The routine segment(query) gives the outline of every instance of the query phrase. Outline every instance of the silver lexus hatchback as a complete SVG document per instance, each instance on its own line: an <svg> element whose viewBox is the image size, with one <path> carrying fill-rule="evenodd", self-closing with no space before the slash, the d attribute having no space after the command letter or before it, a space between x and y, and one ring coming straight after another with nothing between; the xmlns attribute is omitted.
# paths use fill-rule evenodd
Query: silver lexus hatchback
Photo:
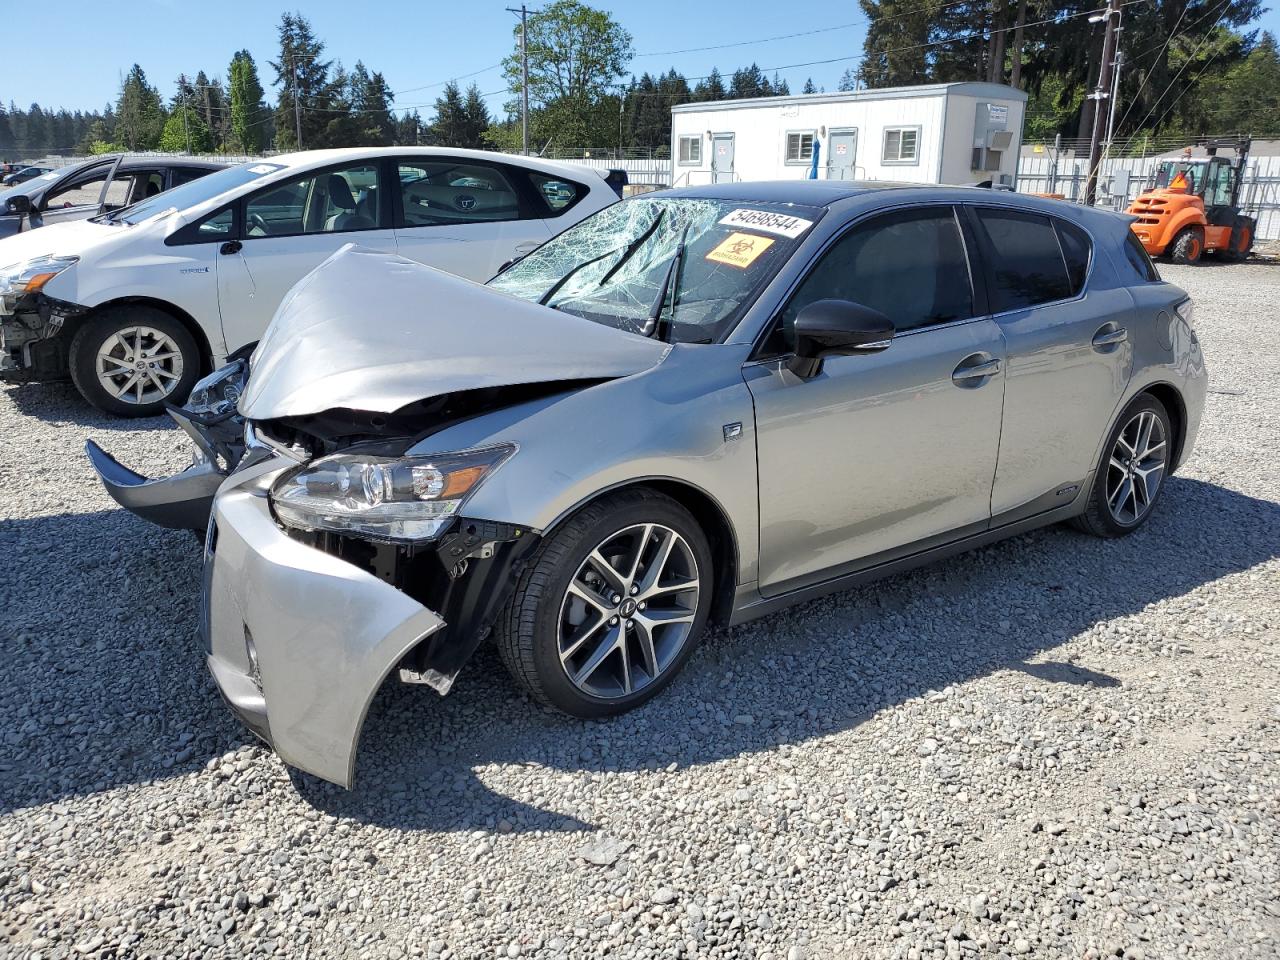
<svg viewBox="0 0 1280 960"><path fill-rule="evenodd" d="M731 624L1046 524L1067 520L1100 537L1130 534L1151 515L1170 472L1189 456L1201 416L1207 377L1186 293L1160 279L1122 216L992 190L806 181L698 187L630 199L593 215L481 286L396 257L347 248L294 288L253 356L239 405L248 449L215 495L206 539L202 633L209 666L230 706L290 764L344 786L353 782L357 742L371 697L389 675L445 693L478 644L491 637L516 681L539 701L581 718L628 711L659 693L688 661L709 622Z"/></svg>

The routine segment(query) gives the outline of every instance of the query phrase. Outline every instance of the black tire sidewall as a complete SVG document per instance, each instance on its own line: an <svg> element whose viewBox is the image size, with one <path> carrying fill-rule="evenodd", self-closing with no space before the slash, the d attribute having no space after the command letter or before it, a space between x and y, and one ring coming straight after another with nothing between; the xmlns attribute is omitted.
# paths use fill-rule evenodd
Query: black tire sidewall
<svg viewBox="0 0 1280 960"><path fill-rule="evenodd" d="M1088 516L1091 526L1103 528L1097 532L1110 537L1123 536L1140 529L1154 513L1164 492L1173 468L1174 439L1170 417L1164 405L1151 394L1142 394L1129 404L1117 419L1107 436L1097 468L1089 501ZM1136 415L1146 409L1156 414L1161 421L1165 433L1167 452L1164 473L1154 499L1147 510L1136 522L1129 524L1119 522L1112 515L1107 503L1106 481L1111 452L1122 430Z"/></svg>
<svg viewBox="0 0 1280 960"><path fill-rule="evenodd" d="M1197 263L1202 259L1204 252L1204 243L1197 229L1193 227L1187 227L1180 231L1175 237L1171 247L1171 258L1178 263L1192 264ZM1196 240L1199 252L1193 260L1183 248L1184 244L1188 244L1192 239Z"/></svg>
<svg viewBox="0 0 1280 960"><path fill-rule="evenodd" d="M202 357L195 339L182 323L169 314L155 307L137 306L107 310L84 323L72 339L69 354L69 368L75 386L88 402L99 409L118 416L136 418L155 416L164 412L166 403L179 404L184 402L201 375ZM163 400L141 405L126 403L108 393L99 382L96 369L96 357L99 347L117 331L133 325L150 326L170 336L182 354L183 374L176 388Z"/></svg>
<svg viewBox="0 0 1280 960"><path fill-rule="evenodd" d="M705 534L689 512L677 503L663 496L653 496L637 502L619 503L596 519L578 528L562 528L562 533L573 537L572 545L549 578L549 589L539 598L534 620L533 665L547 699L557 708L573 716L587 718L610 716L631 710L657 695L676 677L698 645L712 606L714 583L713 559ZM627 527L646 522L662 523L677 531L691 547L697 563L701 580L698 607L693 626L680 652L661 677L627 698L602 699L589 696L573 685L560 663L557 638L561 605L570 580L588 553L608 536Z"/></svg>

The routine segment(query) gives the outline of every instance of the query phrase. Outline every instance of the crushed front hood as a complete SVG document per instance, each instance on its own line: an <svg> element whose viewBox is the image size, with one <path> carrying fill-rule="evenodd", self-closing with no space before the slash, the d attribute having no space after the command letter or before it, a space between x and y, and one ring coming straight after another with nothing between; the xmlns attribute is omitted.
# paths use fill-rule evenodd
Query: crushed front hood
<svg viewBox="0 0 1280 960"><path fill-rule="evenodd" d="M242 415L255 420L307 415L337 408L389 413L413 402L448 393L488 387L569 380L614 378L638 373L659 363L670 346L541 306L394 255L347 246L302 280L286 297L251 360L251 377L238 407Z"/></svg>

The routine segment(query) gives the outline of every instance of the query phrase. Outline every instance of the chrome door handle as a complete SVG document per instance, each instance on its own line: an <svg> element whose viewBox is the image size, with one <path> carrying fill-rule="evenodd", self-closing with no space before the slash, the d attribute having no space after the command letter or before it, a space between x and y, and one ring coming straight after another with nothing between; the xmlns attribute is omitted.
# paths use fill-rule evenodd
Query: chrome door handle
<svg viewBox="0 0 1280 960"><path fill-rule="evenodd" d="M1118 327L1108 330L1104 327L1097 332L1092 339L1092 345L1095 347L1103 347L1115 345L1123 342L1127 340L1127 330L1122 327Z"/></svg>
<svg viewBox="0 0 1280 960"><path fill-rule="evenodd" d="M966 358L955 369L952 374L953 381L967 386L971 385L976 386L981 384L971 384L968 382L990 377L998 373L1001 368L1001 361L997 358L992 358L984 361L980 360L981 354L976 354Z"/></svg>

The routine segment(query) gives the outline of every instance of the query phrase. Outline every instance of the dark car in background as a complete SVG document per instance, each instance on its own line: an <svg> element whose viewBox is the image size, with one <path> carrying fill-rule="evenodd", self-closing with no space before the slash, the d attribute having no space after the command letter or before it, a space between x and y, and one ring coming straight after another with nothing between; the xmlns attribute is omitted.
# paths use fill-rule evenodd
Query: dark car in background
<svg viewBox="0 0 1280 960"><path fill-rule="evenodd" d="M12 171L0 178L0 185L7 187L16 185L33 179L39 176L52 172L52 168L44 166L24 166L14 167Z"/></svg>
<svg viewBox="0 0 1280 960"><path fill-rule="evenodd" d="M226 163L183 157L125 157L114 155L93 159L53 170L0 192L0 238L54 223L85 219L115 209L121 208L224 168Z"/></svg>

